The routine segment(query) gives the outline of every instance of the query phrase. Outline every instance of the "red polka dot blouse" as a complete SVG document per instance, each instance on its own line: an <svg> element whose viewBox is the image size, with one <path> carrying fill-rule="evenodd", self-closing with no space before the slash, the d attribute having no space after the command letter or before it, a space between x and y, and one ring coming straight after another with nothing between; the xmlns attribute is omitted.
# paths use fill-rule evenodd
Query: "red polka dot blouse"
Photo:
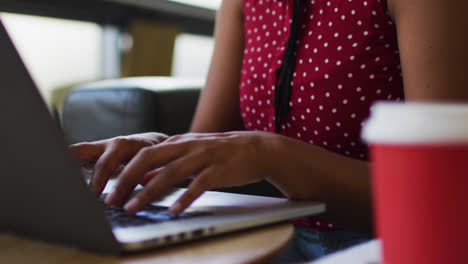
<svg viewBox="0 0 468 264"><path fill-rule="evenodd" d="M360 133L363 121L368 117L370 106L377 100L403 100L404 96L395 26L388 14L385 0L306 0L302 2L296 53L296 60L291 89L290 111L279 130L281 134L298 139L331 151L354 158L363 160L367 159L367 148L360 138ZM241 111L245 126L249 130L275 131L275 112L274 105L276 84L278 80L277 72L283 64L284 56L290 34L294 0L244 0L245 47L240 88L240 99Z"/></svg>
<svg viewBox="0 0 468 264"><path fill-rule="evenodd" d="M360 133L363 122L369 115L371 104L377 100L403 100L404 96L395 26L387 12L386 0L304 0L301 7L300 26L296 49L296 62L291 85L291 96L289 113L279 129L280 133L309 143L336 153L363 160L367 160L367 147L360 139ZM249 130L275 131L275 90L278 79L278 71L282 65L290 34L294 0L244 0L245 47L240 88L240 99L241 111L245 126ZM298 220L296 224L313 227L324 231L337 229L334 225L316 217L315 218Z"/></svg>

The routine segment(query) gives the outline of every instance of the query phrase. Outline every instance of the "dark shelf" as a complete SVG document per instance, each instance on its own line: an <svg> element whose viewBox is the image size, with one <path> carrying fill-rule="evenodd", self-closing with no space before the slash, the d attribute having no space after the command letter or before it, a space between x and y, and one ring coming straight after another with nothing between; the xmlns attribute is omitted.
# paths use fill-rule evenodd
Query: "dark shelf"
<svg viewBox="0 0 468 264"><path fill-rule="evenodd" d="M120 26L125 26L131 19L138 18L152 19L158 22L176 24L180 26L184 32L205 35L212 35L214 26L215 11L211 10L167 1L168 0L65 0L0 0L0 11L5 12L25 14L61 18L95 22L101 24L112 24Z"/></svg>

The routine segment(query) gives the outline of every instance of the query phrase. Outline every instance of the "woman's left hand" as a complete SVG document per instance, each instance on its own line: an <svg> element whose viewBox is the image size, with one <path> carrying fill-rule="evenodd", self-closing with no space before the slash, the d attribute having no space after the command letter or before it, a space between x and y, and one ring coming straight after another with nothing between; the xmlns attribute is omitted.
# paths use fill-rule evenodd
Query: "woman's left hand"
<svg viewBox="0 0 468 264"><path fill-rule="evenodd" d="M269 152L266 148L265 140L278 135L260 132L232 132L230 133L208 134L187 134L172 137L160 144L142 149L128 164L119 176L113 190L106 199L107 203L116 206L122 206L125 202L137 184L145 180L148 181L144 188L124 205L124 209L130 214L134 214L153 201L163 195L172 187L188 178L193 177L192 181L185 192L169 210L173 213L178 215L206 191L214 188L239 186L260 181L268 174L269 166L268 157Z"/></svg>

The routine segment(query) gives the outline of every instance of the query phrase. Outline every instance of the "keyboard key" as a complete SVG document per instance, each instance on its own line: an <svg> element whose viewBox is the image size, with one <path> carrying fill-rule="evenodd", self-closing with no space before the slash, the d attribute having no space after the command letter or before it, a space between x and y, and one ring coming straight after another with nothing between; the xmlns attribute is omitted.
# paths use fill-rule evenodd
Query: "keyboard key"
<svg viewBox="0 0 468 264"><path fill-rule="evenodd" d="M142 211L138 212L135 216L129 215L121 208L116 208L103 203L104 205L104 210L107 217L113 227L128 227L139 226L156 223L190 218L200 216L209 215L212 213L206 212L198 212L196 211L183 213L178 215L175 215L169 212L168 207L157 206L151 205L146 206Z"/></svg>

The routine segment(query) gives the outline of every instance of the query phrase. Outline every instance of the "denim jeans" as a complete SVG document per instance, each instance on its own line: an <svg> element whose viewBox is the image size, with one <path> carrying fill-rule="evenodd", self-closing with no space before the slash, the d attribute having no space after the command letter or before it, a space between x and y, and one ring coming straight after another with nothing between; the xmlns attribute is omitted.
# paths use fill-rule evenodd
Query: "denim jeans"
<svg viewBox="0 0 468 264"><path fill-rule="evenodd" d="M296 229L293 240L288 245L279 255L269 262L271 264L276 264L291 263L312 261L326 255L370 240L370 238L352 232L341 230L335 231L323 232L307 228L296 227Z"/></svg>

